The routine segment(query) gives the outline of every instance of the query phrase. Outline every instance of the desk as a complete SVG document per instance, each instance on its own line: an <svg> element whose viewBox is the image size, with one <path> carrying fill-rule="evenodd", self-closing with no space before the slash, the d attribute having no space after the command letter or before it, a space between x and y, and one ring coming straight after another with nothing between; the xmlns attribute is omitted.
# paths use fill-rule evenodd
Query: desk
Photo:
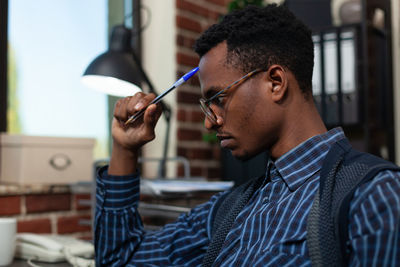
<svg viewBox="0 0 400 267"><path fill-rule="evenodd" d="M141 179L140 192L140 201L138 209L143 221L146 230L156 230L168 223L174 222L182 213L188 213L190 209L209 200L211 196L221 191L227 190L233 186L233 182L208 182L203 179L192 180L186 179L180 179L171 180L167 179L161 180Z"/></svg>

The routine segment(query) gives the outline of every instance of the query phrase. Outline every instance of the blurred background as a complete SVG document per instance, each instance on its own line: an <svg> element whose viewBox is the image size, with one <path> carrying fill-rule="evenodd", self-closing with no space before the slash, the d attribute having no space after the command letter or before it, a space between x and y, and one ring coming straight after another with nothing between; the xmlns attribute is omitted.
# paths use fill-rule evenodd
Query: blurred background
<svg viewBox="0 0 400 267"><path fill-rule="evenodd" d="M115 25L124 25L129 31L129 47L124 51L139 70L131 75L145 92L154 91L160 93L185 73L197 66L199 60L192 48L197 36L225 14L248 4L263 6L269 3L285 4L312 29L315 48L313 87L315 101L324 120L330 129L341 125L356 149L369 152L398 163L400 162L400 50L400 5L398 0L235 0L85 0L37 0L33 1L13 0L0 0L0 130L6 138L14 136L59 138L60 142L86 140L90 153L82 168L89 168L90 174L85 173L72 184L67 175L62 182L56 177L43 183L30 180L22 174L4 177L10 170L10 163L1 165L3 183L15 187L0 187L0 216L14 216L19 218L19 230L71 234L91 239L91 223L81 221L90 220L93 172L106 163L110 153L110 129L113 107L119 97L90 89L81 82L82 76L96 57L111 50L110 42ZM202 178L208 181L234 181L237 185L264 172L268 156L266 152L247 162L239 162L219 146L214 133L207 132L203 125L204 117L199 107L200 89L197 77L193 78L166 97L164 103L170 116L163 115L156 129L157 139L143 147L141 171L145 178ZM59 156L52 161L58 167L69 166L71 159ZM3 139L2 148L16 146L13 140ZM21 139L20 144L49 143ZM1 154L3 163L12 152L8 151ZM46 184L43 188L31 187L37 184ZM69 187L59 187L59 183Z"/></svg>

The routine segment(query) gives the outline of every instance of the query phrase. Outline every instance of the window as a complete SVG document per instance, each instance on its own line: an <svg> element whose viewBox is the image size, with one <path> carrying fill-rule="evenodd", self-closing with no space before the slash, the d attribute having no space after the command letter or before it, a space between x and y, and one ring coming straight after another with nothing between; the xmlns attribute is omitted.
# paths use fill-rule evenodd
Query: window
<svg viewBox="0 0 400 267"><path fill-rule="evenodd" d="M107 96L87 88L80 81L81 76L88 64L98 55L106 50L108 44L107 31L107 0L37 0L33 1L13 0L9 2L8 25L8 95L7 128L9 133L19 133L31 135L81 137L96 137L95 158L108 157L108 147Z"/></svg>

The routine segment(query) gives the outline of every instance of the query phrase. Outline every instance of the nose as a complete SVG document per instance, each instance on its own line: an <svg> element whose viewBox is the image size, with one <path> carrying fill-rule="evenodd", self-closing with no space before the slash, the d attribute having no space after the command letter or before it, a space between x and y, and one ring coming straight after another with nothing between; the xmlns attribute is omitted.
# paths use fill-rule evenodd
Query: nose
<svg viewBox="0 0 400 267"><path fill-rule="evenodd" d="M214 124L207 116L205 116L204 121L204 125L207 130L211 130Z"/></svg>
<svg viewBox="0 0 400 267"><path fill-rule="evenodd" d="M222 126L223 122L222 117L221 117L217 115L216 118L216 122L214 122L211 120L206 116L205 115L204 124L205 128L209 130L214 130Z"/></svg>

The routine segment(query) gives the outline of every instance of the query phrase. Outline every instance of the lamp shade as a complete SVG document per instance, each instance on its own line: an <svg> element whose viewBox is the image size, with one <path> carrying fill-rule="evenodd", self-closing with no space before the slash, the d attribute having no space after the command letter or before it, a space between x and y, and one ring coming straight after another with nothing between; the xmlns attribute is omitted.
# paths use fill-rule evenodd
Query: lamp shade
<svg viewBox="0 0 400 267"><path fill-rule="evenodd" d="M134 94L141 91L140 87L141 81L140 72L136 63L133 58L132 54L133 52L130 46L131 35L129 29L123 26L115 26L112 32L110 43L109 50L95 58L89 65L82 76L82 82L89 87L112 95L124 97Z"/></svg>

